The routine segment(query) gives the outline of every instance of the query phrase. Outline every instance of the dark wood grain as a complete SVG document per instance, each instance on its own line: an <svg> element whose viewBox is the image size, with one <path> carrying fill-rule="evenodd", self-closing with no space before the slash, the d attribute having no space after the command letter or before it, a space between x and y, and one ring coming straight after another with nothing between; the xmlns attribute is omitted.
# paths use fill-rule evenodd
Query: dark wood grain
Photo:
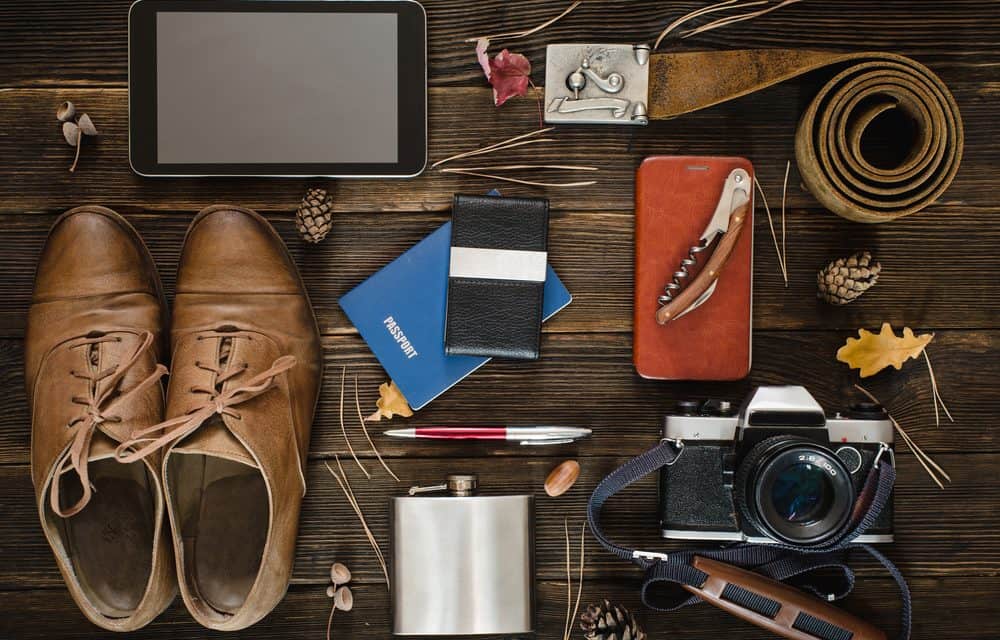
<svg viewBox="0 0 1000 640"><path fill-rule="evenodd" d="M379 449L390 456L463 456L602 455L635 455L656 443L662 419L681 398L713 396L738 403L754 384L804 384L831 413L862 397L852 387L858 376L833 358L847 334L801 332L761 333L754 344L754 367L749 379L736 383L666 383L639 379L631 365L631 337L626 334L552 334L543 339L542 359L535 363L490 363L427 406L405 425L531 424L548 423L593 427L595 435L572 448L527 448L451 443L445 445L378 438ZM947 332L940 332L929 348L942 394L957 420L935 428L929 377L923 361L911 361L902 372L887 371L863 383L885 403L922 447L932 452L1000 451L999 433L991 427L1000 413L1000 399L995 391L1000 332ZM339 422L339 385L343 365L349 367L345 421L356 446L364 443L353 404L353 378L357 375L364 414L373 412L378 385L387 380L382 369L358 336L345 335L325 339L326 369L324 387L314 425L311 452L315 456L347 453ZM0 397L0 463L28 462L29 420L23 389L21 345L16 341L0 341L0 370L7 393ZM368 426L377 433L386 427L376 422Z"/></svg>
<svg viewBox="0 0 1000 640"><path fill-rule="evenodd" d="M538 492L539 639L560 637L565 613L563 518L578 528L589 491L616 465L656 443L662 417L679 398L710 395L737 400L755 384L805 383L831 411L850 398L857 374L833 359L837 347L860 326L875 329L884 320L937 334L929 349L942 391L958 422L935 427L926 366L918 360L864 382L955 479L945 492L935 487L901 444L895 543L885 549L909 577L914 596L914 638L980 640L1000 637L995 601L1000 589L1000 443L995 426L1000 410L1000 207L997 203L1000 5L992 0L799 2L764 18L667 45L673 50L788 47L891 51L911 56L933 68L956 95L965 123L967 149L957 180L936 205L908 219L874 227L850 223L825 212L798 183L792 138L799 115L829 73L819 72L721 106L642 129L559 127L555 142L501 159L600 165L599 184L587 189L541 190L431 172L411 181L339 181L331 184L338 214L333 237L317 248L299 242L290 219L309 180L153 180L138 178L127 167L127 0L48 0L0 4L0 389L0 638L105 638L108 634L87 623L69 598L39 527L28 469L30 423L24 394L22 337L34 268L48 227L62 210L84 203L108 204L126 215L146 237L170 292L184 230L196 210L225 201L265 211L287 242L306 280L322 326L327 367L308 465L309 494L304 505L293 585L284 602L265 620L232 638L323 638L328 602L323 592L330 561L345 561L355 573L356 611L337 618L334 638L389 638L388 600L369 546L323 462L347 452L339 424L337 390L342 365L358 377L364 409L370 409L385 374L337 306L337 298L446 220L452 194L500 187L508 195L543 195L553 201L552 260L576 301L545 327L542 361L530 364L490 364L431 404L406 424L561 423L594 427L594 436L574 446L526 450L515 446L376 442L404 482L394 484L365 449L361 461L376 474L370 483L349 463L351 481L377 536L387 545L387 500L413 483L433 482L452 470L475 470L492 492ZM737 383L663 383L638 379L631 365L633 171L643 157L656 154L742 155L752 160L772 206L779 203L785 163L792 159L787 227L790 287L784 288L759 202L755 229L754 366L750 379ZM466 37L533 27L562 10L570 0L425 0L429 22L431 160L537 128L539 104L529 96L495 109ZM535 85L543 85L544 47L549 42L650 41L669 20L708 3L703 0L588 0L567 19L527 39L495 43L529 55ZM835 309L814 299L814 273L829 260L869 248L884 265L879 285L853 306ZM764 638L771 637L705 605L673 614L639 613L652 638ZM644 481L608 506L607 527L622 542L657 549L655 486ZM608 596L638 610L638 570L598 549L590 537L583 602ZM857 557L860 580L846 607L896 634L899 603L893 582L872 562ZM91 115L103 135L86 141L79 172L68 174L73 150L64 144L53 112L67 98ZM157 622L131 638L222 638L197 626L177 601ZM558 500L540 495L548 469L569 457L582 462L581 480ZM348 433L360 450L364 441L348 404Z"/></svg>
<svg viewBox="0 0 1000 640"><path fill-rule="evenodd" d="M944 640L995 640L989 628L971 622L994 616L994 597L1000 589L1000 577L972 578L916 578L909 583L914 597L913 638ZM247 631L236 633L211 632L200 627L192 620L179 599L152 625L127 637L139 640L258 638L262 640L323 639L329 605L322 586L293 587L274 613ZM650 639L715 640L736 637L742 640L771 640L775 637L704 604L671 613L657 613L641 610L636 580L587 581L584 587L581 607L607 597L634 610ZM86 621L63 589L6 592L5 617L0 618L0 636L22 640L106 639L109 635ZM354 611L334 617L334 640L389 638L389 600L381 585L352 585L355 596ZM894 638L900 622L895 584L889 579L867 579L859 582L857 591L844 602L846 608L879 626ZM537 638L549 640L561 637L566 613L566 583L543 581L538 584ZM583 638L574 623L574 638ZM478 640L495 640L487 636Z"/></svg>
<svg viewBox="0 0 1000 640"><path fill-rule="evenodd" d="M682 43L670 42L674 48L710 48L819 47L833 49L889 49L946 66L969 65L967 52L977 49L982 63L997 62L993 34L1000 23L995 6L988 0L956 0L946 3L885 0L875 3L864 0L841 0L834 6L793 6L760 20L706 34ZM0 5L0 81L9 86L63 86L75 84L125 86L127 82L127 12L132 0L50 0L46 2L8 2ZM531 28L558 14L570 0L542 2L535 0L424 0L428 16L431 83L435 85L474 84L483 82L468 38ZM539 84L545 45L551 42L651 42L668 22L706 3L695 0L681 0L665 3L660 0L591 0L561 22L529 38L497 43L525 53L536 63L534 77Z"/></svg>
<svg viewBox="0 0 1000 640"><path fill-rule="evenodd" d="M994 275L1000 271L1000 210L937 209L893 223L891 233L877 226L852 223L821 211L795 209L787 217L789 288L784 287L764 211L758 207L755 232L754 327L758 330L793 330L877 328L882 322L936 329L993 327L1000 312L1000 282ZM634 219L630 212L567 212L555 212L550 227L550 256L553 264L574 297L574 302L543 328L548 332L630 332L632 323ZM447 220L445 215L387 213L374 217L364 214L338 214L332 236L316 247L300 240L290 212L268 215L286 241L305 279L323 332L328 334L353 333L353 327L336 304L340 297ZM22 332L30 297L35 264L55 214L32 216L0 215L0 274L0 336L19 337ZM884 266L878 285L856 303L838 309L816 300L815 274L827 261L864 248L871 249ZM169 296L172 291L177 262L191 213L128 214L153 251ZM966 229L976 229L974 241L965 239ZM963 243L961 255L956 254L956 243Z"/></svg>
<svg viewBox="0 0 1000 640"><path fill-rule="evenodd" d="M0 89L0 122L11 123L0 141L0 157L9 159L0 169L0 213L40 213L93 201L124 210L194 210L219 202L234 202L265 211L294 211L309 181L292 179L144 179L128 171L127 96L126 89L78 89ZM502 162L568 163L600 167L594 187L545 190L515 185L503 187L508 194L545 194L557 209L621 210L631 208L634 170L643 157L656 154L739 155L749 157L773 202L779 202L785 162L794 159L793 137L798 117L817 87L823 72L672 121L656 122L647 127L560 126L552 143L504 153ZM513 101L495 109L488 88L438 88L430 92L430 157L432 161L538 128L538 104L529 97ZM455 192L482 192L496 185L486 180L430 171L413 180L342 180L335 183L335 208L340 211L445 211ZM995 184L992 168L1000 164L1000 144L990 136L968 135L963 165L952 187L941 198L937 206L996 207L987 190ZM993 87L989 76L976 69L945 79L958 99L967 131L984 131L993 125ZM90 114L103 135L86 141L77 173L68 173L74 151L64 141L53 114L61 101L69 99ZM796 170L791 173L788 206L815 207L817 202L800 185Z"/></svg>
<svg viewBox="0 0 1000 640"><path fill-rule="evenodd" d="M885 550L907 576L995 575L1000 569L1000 513L993 507L1000 498L1000 479L994 471L1000 460L997 454L949 454L938 456L939 463L950 472L954 483L943 491L930 482L912 455L900 454L896 510L896 543ZM447 473L462 470L478 473L484 494L538 493L536 512L536 570L540 579L559 580L565 575L563 518L567 518L576 538L583 520L587 497L599 481L628 458L604 456L584 459L580 479L571 491L554 500L542 494L543 479L560 458L519 459L515 470L510 461L498 457L397 459L390 462L402 482L398 485L369 459L365 461L375 475L369 482L349 460L343 460L354 492L382 549L388 551L388 500L415 484L426 485L441 481ZM329 579L329 565L335 560L346 562L359 582L381 581L381 573L368 542L342 492L318 459L308 463L309 490L302 511L293 583L322 584ZM5 561L0 567L0 589L59 587L62 581L38 524L27 465L0 466L5 494L0 499L5 517L0 522ZM667 543L659 538L656 482L649 477L609 503L605 511L606 531L618 542L630 548L665 550L693 547L691 543ZM586 573L597 580L638 575L635 567L598 548L591 538ZM885 576L882 568L860 554L851 561L866 576ZM962 530L960 539L953 533Z"/></svg>

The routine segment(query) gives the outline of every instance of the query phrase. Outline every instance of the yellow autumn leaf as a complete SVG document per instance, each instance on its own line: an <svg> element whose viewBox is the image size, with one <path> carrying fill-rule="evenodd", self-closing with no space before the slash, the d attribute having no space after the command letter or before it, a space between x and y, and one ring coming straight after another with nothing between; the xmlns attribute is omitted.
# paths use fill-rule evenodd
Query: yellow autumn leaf
<svg viewBox="0 0 1000 640"><path fill-rule="evenodd" d="M390 381L389 383L384 383L380 385L379 390L380 396L376 403L378 408L374 413L366 418L366 421L379 421L383 419L391 419L395 416L408 417L412 416L413 412L403 394L394 382Z"/></svg>
<svg viewBox="0 0 1000 640"><path fill-rule="evenodd" d="M839 349L836 356L837 360L846 363L853 369L860 369L860 378L870 377L890 365L899 370L907 359L919 357L935 334L924 334L917 337L910 328L904 326L902 338L896 335L889 323L883 323L880 333L876 334L864 329L859 329L859 338L848 338L845 345Z"/></svg>

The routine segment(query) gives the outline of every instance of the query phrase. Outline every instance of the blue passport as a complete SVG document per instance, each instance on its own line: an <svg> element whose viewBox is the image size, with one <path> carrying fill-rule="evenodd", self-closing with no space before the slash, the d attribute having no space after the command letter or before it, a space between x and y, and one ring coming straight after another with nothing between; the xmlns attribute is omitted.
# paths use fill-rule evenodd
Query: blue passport
<svg viewBox="0 0 1000 640"><path fill-rule="evenodd" d="M484 357L446 355L444 345L451 232L451 222L448 222L361 284L339 299L340 306L360 333L390 377L399 387L412 409L417 411L490 360ZM548 320L572 301L572 296L549 265L543 295L543 319Z"/></svg>

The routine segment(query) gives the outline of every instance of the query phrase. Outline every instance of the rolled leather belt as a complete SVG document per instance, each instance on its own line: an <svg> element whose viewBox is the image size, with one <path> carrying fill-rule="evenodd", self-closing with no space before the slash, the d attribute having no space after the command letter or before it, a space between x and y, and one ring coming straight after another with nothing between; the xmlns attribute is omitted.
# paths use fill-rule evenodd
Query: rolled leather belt
<svg viewBox="0 0 1000 640"><path fill-rule="evenodd" d="M659 54L651 56L649 117L670 118L740 96L819 68L848 63L825 84L801 117L795 139L796 161L805 186L823 205L844 218L862 222L883 222L917 212L936 200L951 183L958 170L963 150L963 126L957 103L943 82L930 69L911 59L891 53L839 53L791 50L749 50L726 52ZM900 165L888 169L872 165L861 152L861 139L868 126L879 116L891 109L899 109L913 122L913 140L899 141L910 149Z"/></svg>
<svg viewBox="0 0 1000 640"><path fill-rule="evenodd" d="M650 54L648 46L556 45L549 47L546 92L549 122L589 122L643 124L650 119L669 119L745 95L826 66L834 73L802 115L795 138L796 159L804 184L823 205L843 217L862 222L883 222L917 212L932 203L948 188L958 170L963 150L963 128L958 106L943 81L928 68L904 56L880 52L848 53L779 49ZM910 122L911 136L897 142L903 158L892 167L875 166L862 152L862 137L876 119L892 110L899 110ZM600 80L618 76L613 84L604 83L607 102L616 108L612 118L599 111L603 103L596 99L588 109L586 98L602 97ZM648 95L641 85L648 80ZM577 73L567 76L578 63Z"/></svg>

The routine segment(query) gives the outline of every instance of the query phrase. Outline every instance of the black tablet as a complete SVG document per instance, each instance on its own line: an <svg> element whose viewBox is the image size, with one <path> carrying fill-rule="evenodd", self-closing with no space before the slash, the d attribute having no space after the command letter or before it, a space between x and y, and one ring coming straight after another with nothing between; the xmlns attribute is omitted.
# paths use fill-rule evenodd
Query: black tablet
<svg viewBox="0 0 1000 640"><path fill-rule="evenodd" d="M132 169L144 176L208 176L231 175L276 176L411 177L423 171L427 155L426 15L418 2L409 0L139 0L132 5L129 18L129 147Z"/></svg>

